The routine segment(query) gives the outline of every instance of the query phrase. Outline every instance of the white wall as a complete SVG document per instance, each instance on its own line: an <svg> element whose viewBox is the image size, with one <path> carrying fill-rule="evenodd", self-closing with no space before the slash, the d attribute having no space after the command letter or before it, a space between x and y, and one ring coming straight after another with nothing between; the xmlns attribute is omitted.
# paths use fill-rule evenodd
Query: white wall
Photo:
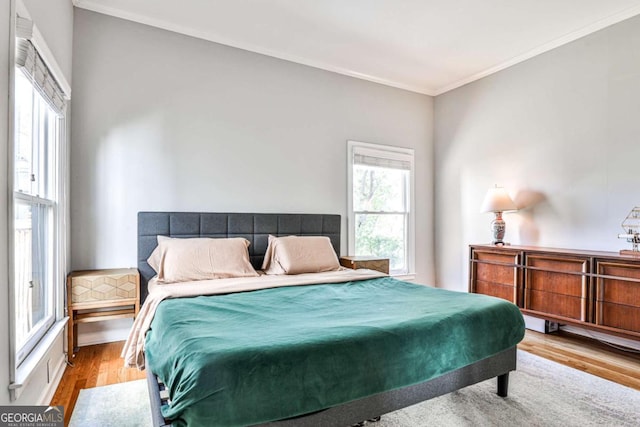
<svg viewBox="0 0 640 427"><path fill-rule="evenodd" d="M417 270L419 282L432 283L434 275L432 257L433 228L432 205L433 195L432 98L236 49L80 9L75 10L71 193L72 197L72 267L76 269L136 266L136 213L145 210L331 213L346 216L347 139L414 148L416 157ZM343 232L343 254L346 250L346 236Z"/></svg>
<svg viewBox="0 0 640 427"><path fill-rule="evenodd" d="M28 383L23 386L19 400L11 403L8 389L9 381L9 324L3 320L0 329L0 348L0 373L0 405L13 404L27 405L48 403L56 386L54 375L64 369L63 348L63 333L57 337L50 351L36 368ZM72 0L23 0L32 19L44 37L67 81L71 82L73 14ZM1 68L8 72L0 72L0 188L7 189L7 158L9 111L8 95L9 85L8 71L13 67L9 53L11 20L10 7L14 0L0 2L0 63ZM0 209L0 295L8 295L8 236L7 209ZM8 320L8 299L0 297L0 318ZM5 191L0 191L0 206L7 206L9 193ZM51 374L48 382L47 373L47 361L50 361Z"/></svg>
<svg viewBox="0 0 640 427"><path fill-rule="evenodd" d="M493 215L478 212L487 189L497 183L506 187L522 209L516 213L506 214L507 227L506 240L515 244L617 251L630 245L616 236L623 231L620 224L633 207L640 205L640 173L638 167L640 150L640 17L635 17L488 77L437 97L435 101L435 147L436 265L438 286L458 290L466 290L468 286L468 245L472 243L489 243L492 236L488 226Z"/></svg>

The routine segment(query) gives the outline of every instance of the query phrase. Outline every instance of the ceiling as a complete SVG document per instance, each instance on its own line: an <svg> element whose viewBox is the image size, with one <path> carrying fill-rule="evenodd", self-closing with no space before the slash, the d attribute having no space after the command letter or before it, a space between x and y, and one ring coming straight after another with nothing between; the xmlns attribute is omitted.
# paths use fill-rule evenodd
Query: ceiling
<svg viewBox="0 0 640 427"><path fill-rule="evenodd" d="M213 0L72 0L75 6L266 55L428 95L437 95L483 77L640 13L640 0Z"/></svg>

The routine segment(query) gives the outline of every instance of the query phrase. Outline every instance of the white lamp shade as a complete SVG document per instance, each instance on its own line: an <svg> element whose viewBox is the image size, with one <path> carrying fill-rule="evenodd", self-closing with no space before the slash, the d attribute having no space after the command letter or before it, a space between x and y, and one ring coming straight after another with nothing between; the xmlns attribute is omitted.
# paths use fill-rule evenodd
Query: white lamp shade
<svg viewBox="0 0 640 427"><path fill-rule="evenodd" d="M481 212L501 212L508 211L517 210L517 207L504 188L500 187L495 187L488 191L485 197L481 208Z"/></svg>

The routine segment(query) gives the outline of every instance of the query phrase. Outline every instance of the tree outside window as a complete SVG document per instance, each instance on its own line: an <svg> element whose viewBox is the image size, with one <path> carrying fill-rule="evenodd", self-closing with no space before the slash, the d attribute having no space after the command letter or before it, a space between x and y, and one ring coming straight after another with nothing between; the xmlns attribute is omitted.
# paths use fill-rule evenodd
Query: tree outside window
<svg viewBox="0 0 640 427"><path fill-rule="evenodd" d="M393 146L390 151L382 149L380 145L350 142L349 147L350 156L351 204L349 235L350 241L350 254L361 256L371 256L389 258L391 274L408 274L411 269L410 263L411 207L411 182L413 162L413 153L404 152L398 153Z"/></svg>

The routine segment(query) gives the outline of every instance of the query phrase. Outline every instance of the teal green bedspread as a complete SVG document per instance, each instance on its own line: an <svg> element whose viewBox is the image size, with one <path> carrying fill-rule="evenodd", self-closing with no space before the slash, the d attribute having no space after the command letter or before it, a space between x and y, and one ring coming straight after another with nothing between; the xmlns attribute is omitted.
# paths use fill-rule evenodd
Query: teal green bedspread
<svg viewBox="0 0 640 427"><path fill-rule="evenodd" d="M286 287L224 295L164 300L159 306L145 342L147 366L169 387L172 404L163 408L163 415L178 425L203 426L231 426L248 425L301 415L381 392L425 381L493 355L517 344L524 337L524 323L519 308L505 301L482 295L453 292L404 282L386 277L348 283Z"/></svg>

